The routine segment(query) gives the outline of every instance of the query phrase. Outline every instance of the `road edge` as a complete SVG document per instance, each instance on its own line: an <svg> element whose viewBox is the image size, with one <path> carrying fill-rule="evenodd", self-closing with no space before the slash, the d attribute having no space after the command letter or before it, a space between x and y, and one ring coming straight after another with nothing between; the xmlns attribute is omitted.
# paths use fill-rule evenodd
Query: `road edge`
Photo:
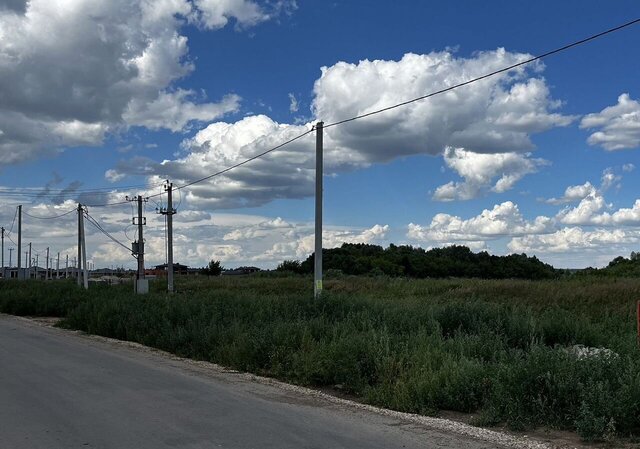
<svg viewBox="0 0 640 449"><path fill-rule="evenodd" d="M211 362L202 361L181 357L169 352L130 341L116 339L88 333L82 331L59 328L53 326L50 320L43 320L36 317L26 317L4 314L0 313L0 316L8 317L29 324L45 328L65 334L72 334L85 339L107 343L112 346L123 347L159 356L163 358L184 363L190 366L198 367L198 373L212 377L214 373L218 375L231 374L243 380L277 388L281 390L317 399L352 410L363 411L400 420L436 430L447 432L469 437L511 449L558 449L559 447L550 443L535 440L525 436L517 436L452 420L396 411L359 402L335 396L325 392L284 382L271 378L231 369Z"/></svg>

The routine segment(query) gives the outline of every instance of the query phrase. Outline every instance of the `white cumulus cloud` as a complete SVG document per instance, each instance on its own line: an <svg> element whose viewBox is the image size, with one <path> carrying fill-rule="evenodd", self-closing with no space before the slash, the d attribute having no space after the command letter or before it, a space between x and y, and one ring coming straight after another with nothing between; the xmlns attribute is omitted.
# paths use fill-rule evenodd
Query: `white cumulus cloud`
<svg viewBox="0 0 640 449"><path fill-rule="evenodd" d="M193 122L211 122L238 108L239 97L229 94L217 103L196 97L192 91L179 88L176 84L195 69L188 53L187 37L180 33L182 26L197 15L209 29L225 25L220 18L233 18L243 26L250 26L275 16L249 0L224 0L191 2L187 0L31 0L16 8L0 8L0 130L0 164L8 164L36 158L40 155L71 146L96 146L102 144L105 134L120 131L132 126L181 131Z"/></svg>
<svg viewBox="0 0 640 449"><path fill-rule="evenodd" d="M443 157L447 166L457 172L465 181L457 182L452 181L437 188L433 195L433 199L439 201L466 200L477 197L481 191L490 189L499 193L510 190L514 184L526 175L538 171L539 167L549 164L546 160L531 158L529 153L521 154L512 152L508 153L487 154L477 153L458 148L447 148Z"/></svg>
<svg viewBox="0 0 640 449"><path fill-rule="evenodd" d="M442 242L455 242L484 241L509 236L544 233L550 231L553 226L552 218L540 216L531 221L527 221L523 216L517 205L509 200L490 209L486 209L477 216L467 219L442 213L436 214L428 226L423 226L412 223L408 225L407 237L416 241L437 243Z"/></svg>
<svg viewBox="0 0 640 449"><path fill-rule="evenodd" d="M581 120L580 127L584 129L598 129L590 135L587 141L591 145L598 145L610 151L640 147L640 103L636 100L632 100L627 92L618 97L618 102L615 106L610 106L597 113L588 114Z"/></svg>
<svg viewBox="0 0 640 449"><path fill-rule="evenodd" d="M555 127L569 125L575 118L557 113L561 103L551 97L547 84L539 75L544 66L538 64L501 75L428 99L325 131L325 161L326 175L415 154L438 155L448 150L449 163L465 178L464 183L452 183L439 189L436 198L470 198L488 187L497 192L509 190L522 177L539 169L545 162L526 153L534 148L529 135ZM123 173L154 173L160 179L168 178L185 181L201 178L259 154L310 129L315 121L321 119L327 123L362 114L473 78L495 69L527 59L530 55L499 50L480 52L468 58L458 57L448 51L425 54L407 54L399 60L364 60L354 64L343 62L323 68L320 78L315 82L312 111L316 119L305 125L278 123L265 116L247 117L235 123L214 122L183 143L184 154L173 160L159 162L147 161L148 170L133 169L131 164L122 163L115 169ZM188 189L188 198L204 207L229 207L256 206L278 198L300 198L313 194L314 164L314 136L308 136L284 148L218 177ZM475 170L473 160L481 166Z"/></svg>

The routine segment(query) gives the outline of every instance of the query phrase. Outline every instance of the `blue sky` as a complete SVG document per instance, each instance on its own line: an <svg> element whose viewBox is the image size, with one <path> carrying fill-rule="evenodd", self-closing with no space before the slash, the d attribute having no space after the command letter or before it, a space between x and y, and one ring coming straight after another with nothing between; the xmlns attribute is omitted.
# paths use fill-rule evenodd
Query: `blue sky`
<svg viewBox="0 0 640 449"><path fill-rule="evenodd" d="M138 191L117 189L118 185L157 183L169 176L177 185L229 165L279 142L318 119L331 121L445 87L453 78L463 80L637 18L639 9L633 1L504 2L276 1L163 0L151 4L143 0L108 6L87 0L0 2L0 73L7 81L0 84L0 171L4 188L63 188L79 180L83 189L111 187L110 201ZM409 112L387 113L360 125L345 125L328 136L325 187L326 246L343 242L404 243L429 247L457 243L499 254L524 251L563 268L603 264L617 255L638 250L640 215L637 174L640 133L640 59L634 54L640 43L640 26L634 26L548 59L516 76L461 90L455 99L429 100ZM249 264L270 267L287 258L305 258L312 238L313 200L310 194L311 138L285 154L272 153L249 170L192 191L186 189L177 217L177 254L194 266L216 257L228 265ZM6 199L1 218L9 228L18 201L40 216L70 209L79 192L71 192L56 203L28 196ZM74 238L66 222L47 224L51 235L43 235L43 223L34 221L29 236L41 247L51 246L64 253L74 251ZM95 232L88 248L95 263L132 265L132 259ZM97 208L93 213L124 243L133 235L123 233L132 212L126 207ZM162 221L149 219L150 262L164 262ZM387 133L375 139L368 138L381 130Z"/></svg>

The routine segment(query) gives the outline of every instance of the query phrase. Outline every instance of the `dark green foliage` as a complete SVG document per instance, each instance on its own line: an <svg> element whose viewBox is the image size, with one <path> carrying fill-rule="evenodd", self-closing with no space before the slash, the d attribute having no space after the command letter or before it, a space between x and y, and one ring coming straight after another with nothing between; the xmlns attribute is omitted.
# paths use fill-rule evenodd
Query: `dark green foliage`
<svg viewBox="0 0 640 449"><path fill-rule="evenodd" d="M386 249L376 245L364 244L344 244L339 248L323 249L323 264L325 269L335 269L351 275L374 275L403 276L415 278L432 278L455 277L494 279L504 279L515 278L536 280L558 277L556 270L551 266L542 262L535 257L529 257L524 254L503 256L490 255L486 251L475 253L465 246L453 246L428 250L406 246L397 246L392 244ZM299 273L313 273L313 254L303 262L286 261L277 268L280 270L287 270Z"/></svg>
<svg viewBox="0 0 640 449"><path fill-rule="evenodd" d="M580 270L576 270L575 275L579 276L590 277L596 276L605 277L614 277L618 278L623 277L640 277L640 252L631 252L630 256L628 259L622 256L619 256L610 261L606 267L600 269L591 267Z"/></svg>
<svg viewBox="0 0 640 449"><path fill-rule="evenodd" d="M280 272L287 272L299 274L303 274L304 272L302 267L301 262L294 260L286 260L279 264L276 270Z"/></svg>
<svg viewBox="0 0 640 449"><path fill-rule="evenodd" d="M66 316L63 326L106 336L135 341L185 356L209 361L303 385L337 388L370 403L412 413L437 414L440 409L478 413L480 424L506 423L510 428L525 429L541 426L576 430L586 439L607 439L619 435L640 435L640 354L635 341L635 304L640 288L640 280L578 277L549 281L499 280L410 280L402 278L347 277L325 281L325 293L320 300L312 300L312 280L303 276L282 277L254 276L240 278L178 278L178 294L168 296L155 284L148 296L133 296L130 285L107 288L91 288L87 294L70 283L1 283L0 310L33 314L51 311ZM575 354L573 345L610 348L614 355L580 358ZM57 297L63 306L54 308Z"/></svg>
<svg viewBox="0 0 640 449"><path fill-rule="evenodd" d="M203 274L211 276L219 276L224 269L222 266L220 261L212 260L211 260L207 266L207 267L201 269L202 274Z"/></svg>
<svg viewBox="0 0 640 449"><path fill-rule="evenodd" d="M65 316L83 300L87 297L86 292L78 288L74 281L41 282L37 281L20 281L7 279L0 282L0 313L4 313L22 316L42 316L61 317Z"/></svg>

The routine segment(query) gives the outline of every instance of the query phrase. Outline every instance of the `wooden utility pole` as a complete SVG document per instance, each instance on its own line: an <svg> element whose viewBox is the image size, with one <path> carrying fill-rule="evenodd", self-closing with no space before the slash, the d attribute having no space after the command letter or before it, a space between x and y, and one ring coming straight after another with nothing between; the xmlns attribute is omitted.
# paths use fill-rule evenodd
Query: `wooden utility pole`
<svg viewBox="0 0 640 449"><path fill-rule="evenodd" d="M322 283L322 229L323 195L323 122L318 122L315 127L316 133L316 143L315 200L315 245L314 268L314 297L318 298L321 294L323 286Z"/></svg>

